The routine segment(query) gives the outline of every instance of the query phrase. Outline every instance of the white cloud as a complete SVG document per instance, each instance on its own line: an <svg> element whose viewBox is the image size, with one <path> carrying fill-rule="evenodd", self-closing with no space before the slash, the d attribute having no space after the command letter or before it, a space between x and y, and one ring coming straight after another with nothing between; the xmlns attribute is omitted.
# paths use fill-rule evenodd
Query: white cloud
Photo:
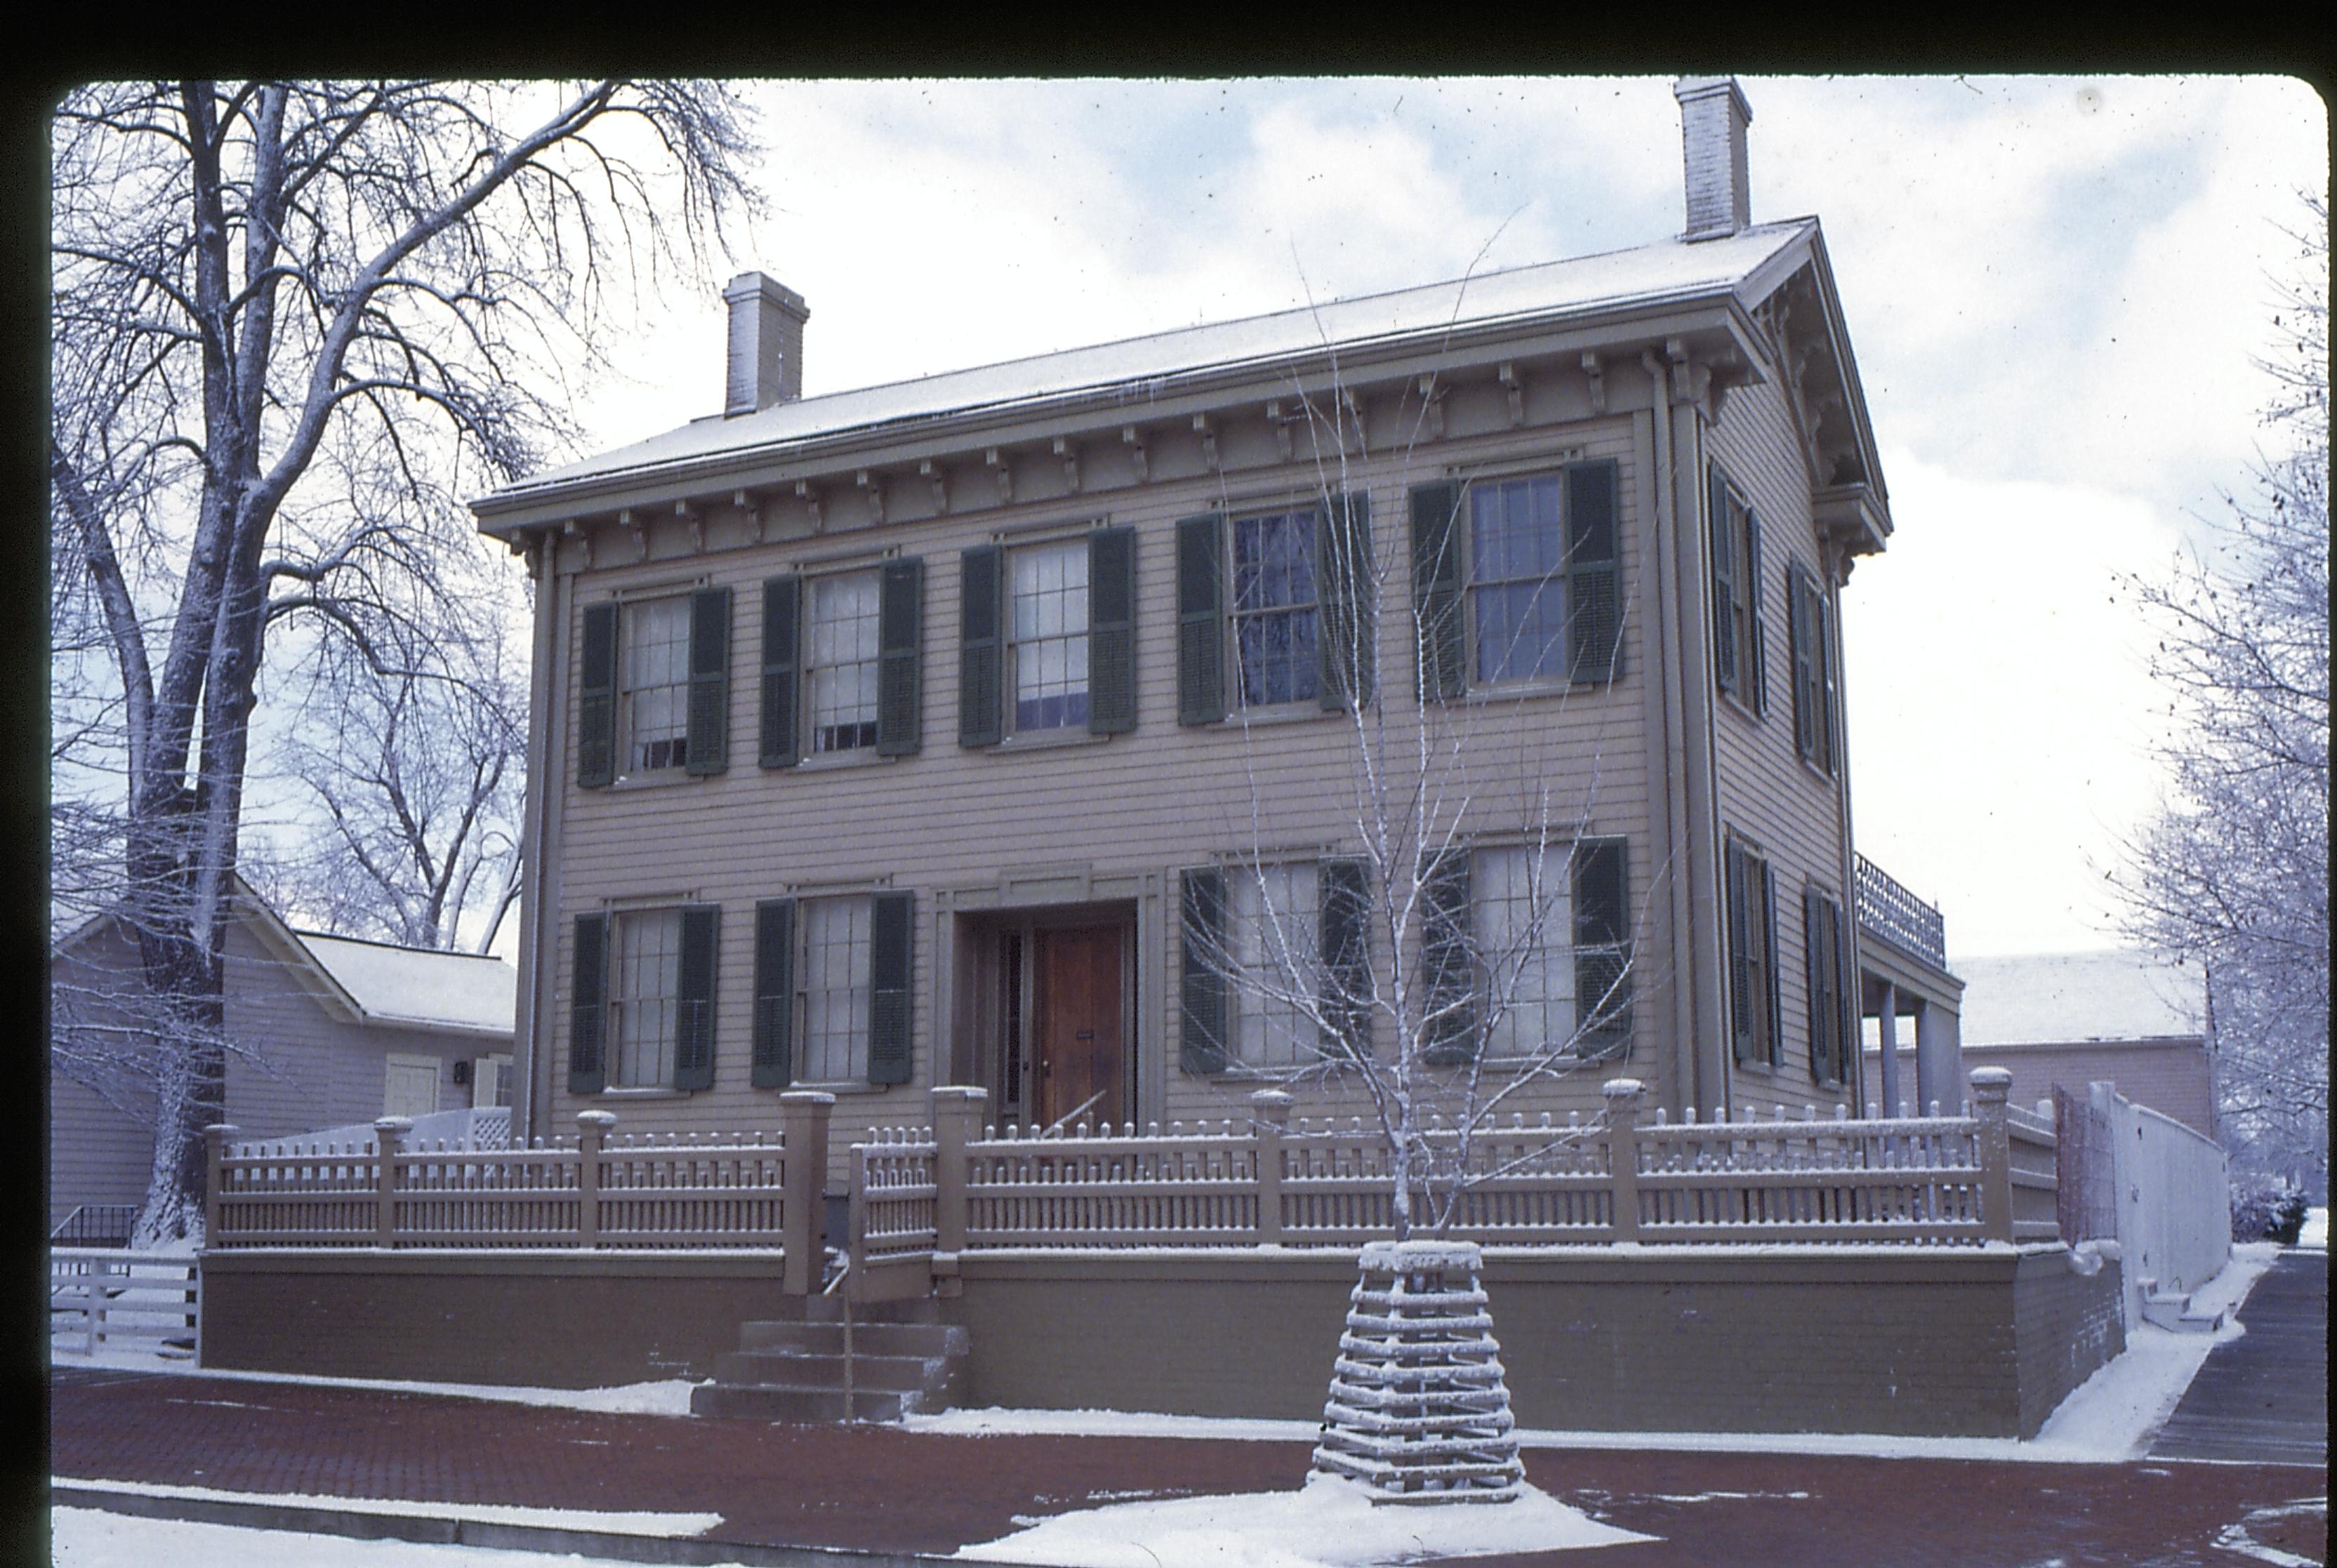
<svg viewBox="0 0 2337 1568"><path fill-rule="evenodd" d="M2155 797L2145 755L2154 696L2143 663L2143 633L2117 574L2160 570L2177 547L2173 519L2142 499L2084 486L1964 478L1902 452L1889 453L1897 531L1885 555L1861 562L1842 597L1856 838L1863 852L1945 912L1951 952L2076 950L2111 945L2100 872L2116 862L2117 836L2136 823Z"/></svg>

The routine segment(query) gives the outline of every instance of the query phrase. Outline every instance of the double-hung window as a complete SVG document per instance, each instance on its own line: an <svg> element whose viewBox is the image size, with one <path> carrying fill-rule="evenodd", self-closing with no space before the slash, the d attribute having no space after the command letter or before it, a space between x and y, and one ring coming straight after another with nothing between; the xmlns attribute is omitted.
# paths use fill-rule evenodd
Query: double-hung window
<svg viewBox="0 0 2337 1568"><path fill-rule="evenodd" d="M1423 690L1451 699L1472 688L1528 683L1612 681L1619 672L1621 622L1618 519L1618 464L1599 459L1539 474L1438 482L1410 492L1414 605Z"/></svg>
<svg viewBox="0 0 2337 1568"><path fill-rule="evenodd" d="M605 1089L710 1088L713 1076L715 981L719 910L713 905L665 905L577 916L573 929L569 1084L573 1093L599 1093Z"/></svg>
<svg viewBox="0 0 2337 1568"><path fill-rule="evenodd" d="M1334 711L1371 700L1374 679L1373 572L1367 496L1356 492L1298 508L1187 518L1178 527L1178 677L1180 724L1216 723L1233 712L1313 702Z"/></svg>
<svg viewBox="0 0 2337 1568"><path fill-rule="evenodd" d="M607 786L618 777L642 778L681 772L696 774L719 773L727 765L730 589L707 587L694 591L588 605L582 609L579 675L577 783L586 788Z"/></svg>
<svg viewBox="0 0 2337 1568"><path fill-rule="evenodd" d="M1779 1021L1778 973L1774 882L1769 862L1748 842L1731 836L1725 857L1730 1008L1734 1060L1740 1065L1775 1067L1782 1059Z"/></svg>
<svg viewBox="0 0 2337 1568"><path fill-rule="evenodd" d="M1431 1060L1464 1061L1480 1052L1510 1058L1607 1058L1628 1053L1631 1025L1626 846L1621 839L1599 838L1566 844L1530 843L1452 850L1426 862L1422 879L1423 1033Z"/></svg>
<svg viewBox="0 0 2337 1568"><path fill-rule="evenodd" d="M920 746L920 671L923 579L921 560L903 557L869 568L793 574L769 579L764 583L759 760L765 768L793 767L807 758L871 752L882 757L914 754Z"/></svg>
<svg viewBox="0 0 2337 1568"><path fill-rule="evenodd" d="M752 1083L758 1087L784 1087L794 1082L899 1084L911 1076L910 1001L914 895L904 891L848 892L766 900L757 905Z"/></svg>
<svg viewBox="0 0 2337 1568"><path fill-rule="evenodd" d="M1765 659L1764 627L1764 585L1760 521L1748 502L1716 463L1708 469L1707 499L1711 599L1716 686L1756 716L1765 712Z"/></svg>
<svg viewBox="0 0 2337 1568"><path fill-rule="evenodd" d="M960 745L995 746L1012 735L1041 735L1079 730L1100 735L1134 728L1134 531L1125 527L1095 527L1080 536L1020 544L986 543L966 550L961 557Z"/></svg>
<svg viewBox="0 0 2337 1568"><path fill-rule="evenodd" d="M879 654L879 586L877 573L872 570L815 577L809 580L805 646L805 675L810 753L819 755L875 747L877 736Z"/></svg>
<svg viewBox="0 0 2337 1568"><path fill-rule="evenodd" d="M1345 858L1306 862L1244 862L1183 872L1182 1063L1187 1073L1214 1073L1236 1066L1265 1070L1302 1069L1364 1048L1371 1035L1374 990L1367 920L1369 897L1363 862Z"/></svg>

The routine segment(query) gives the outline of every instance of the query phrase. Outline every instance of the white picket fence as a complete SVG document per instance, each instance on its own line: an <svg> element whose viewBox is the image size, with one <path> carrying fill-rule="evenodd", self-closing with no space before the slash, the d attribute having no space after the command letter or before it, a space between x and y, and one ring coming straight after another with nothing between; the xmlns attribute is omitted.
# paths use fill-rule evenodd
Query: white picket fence
<svg viewBox="0 0 2337 1568"><path fill-rule="evenodd" d="M118 1249L52 1248L50 1254L50 1302L52 1349L87 1355L122 1342L169 1353L192 1354L200 1321L200 1272L196 1258Z"/></svg>

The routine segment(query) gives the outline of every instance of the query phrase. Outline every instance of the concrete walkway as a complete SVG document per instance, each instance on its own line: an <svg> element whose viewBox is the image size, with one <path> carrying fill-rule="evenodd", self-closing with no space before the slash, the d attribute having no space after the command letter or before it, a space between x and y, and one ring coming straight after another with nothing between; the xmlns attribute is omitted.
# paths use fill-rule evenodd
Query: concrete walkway
<svg viewBox="0 0 2337 1568"><path fill-rule="evenodd" d="M2236 1313L2246 1329L2241 1338L2215 1347L2151 1450L2151 1457L2326 1466L2328 1451L2327 1359L2329 1254L2325 1250L2287 1249L2258 1281Z"/></svg>

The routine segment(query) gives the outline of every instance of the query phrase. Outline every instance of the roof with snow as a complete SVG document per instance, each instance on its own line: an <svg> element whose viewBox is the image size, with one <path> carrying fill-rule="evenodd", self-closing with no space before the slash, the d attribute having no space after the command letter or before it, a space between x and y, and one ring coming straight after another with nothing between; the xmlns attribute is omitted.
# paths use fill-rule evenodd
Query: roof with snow
<svg viewBox="0 0 2337 1568"><path fill-rule="evenodd" d="M533 476L474 504L484 514L578 481L641 472L698 459L787 446L863 429L1121 388L1139 397L1151 395L1149 383L1188 373L1260 365L1332 347L1349 348L1511 323L1544 323L1638 307L1657 307L1733 295L1749 308L1807 258L1819 233L1814 218L1752 226L1733 236L1691 243L1677 238L1634 248L1484 273L1471 278L1187 328L861 389L778 403L749 415L703 417L676 430Z"/></svg>
<svg viewBox="0 0 2337 1568"><path fill-rule="evenodd" d="M1952 968L1966 982L1961 1010L1961 1039L1968 1047L2204 1037L2207 1018L2204 970L2131 949L2096 952L1958 959Z"/></svg>
<svg viewBox="0 0 2337 1568"><path fill-rule="evenodd" d="M500 957L414 949L307 931L292 933L330 979L369 1020L417 1027L513 1032L514 1028L517 970Z"/></svg>

